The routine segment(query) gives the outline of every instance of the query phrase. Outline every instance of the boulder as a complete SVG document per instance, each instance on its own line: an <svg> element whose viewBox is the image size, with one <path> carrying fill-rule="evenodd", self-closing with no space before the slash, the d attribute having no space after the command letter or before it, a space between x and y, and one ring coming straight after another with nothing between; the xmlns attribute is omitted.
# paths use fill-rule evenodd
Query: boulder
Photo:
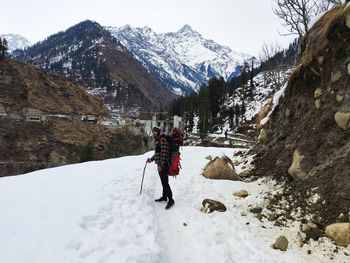
<svg viewBox="0 0 350 263"><path fill-rule="evenodd" d="M350 245L350 223L336 223L326 227L325 232L326 237L327 237L334 241L336 245L343 246L347 247L346 246Z"/></svg>
<svg viewBox="0 0 350 263"><path fill-rule="evenodd" d="M232 162L228 157L225 156L221 158L217 157L208 163L204 168L203 173L202 173L204 177L211 179L223 179L239 181L241 180L240 176L238 176L234 169L234 166Z"/></svg>
<svg viewBox="0 0 350 263"><path fill-rule="evenodd" d="M273 244L273 248L275 249L279 249L283 251L287 251L286 250L288 246L288 242L289 243L287 238L284 236L280 236L280 237L276 239L275 243Z"/></svg>
<svg viewBox="0 0 350 263"><path fill-rule="evenodd" d="M302 170L301 165L301 161L305 158L304 156L300 154L298 150L295 150L295 151L293 155L293 159L292 164L288 170L288 174L291 176L295 179L304 179L306 175L306 173Z"/></svg>
<svg viewBox="0 0 350 263"><path fill-rule="evenodd" d="M338 126L344 130L346 130L350 129L350 112L337 112L335 115L335 120Z"/></svg>
<svg viewBox="0 0 350 263"><path fill-rule="evenodd" d="M204 208L200 209L206 213L212 213L214 211L225 212L226 210L226 206L222 203L221 202L210 199L204 199L202 202L203 207Z"/></svg>
<svg viewBox="0 0 350 263"><path fill-rule="evenodd" d="M315 99L319 99L323 94L323 90L321 88L317 88L314 93L314 97Z"/></svg>
<svg viewBox="0 0 350 263"><path fill-rule="evenodd" d="M315 107L318 109L322 108L321 107L321 101L322 100L319 99L315 100Z"/></svg>
<svg viewBox="0 0 350 263"><path fill-rule="evenodd" d="M240 191L233 193L233 195L239 197L244 198L248 196L249 195L247 191L245 190L240 190Z"/></svg>

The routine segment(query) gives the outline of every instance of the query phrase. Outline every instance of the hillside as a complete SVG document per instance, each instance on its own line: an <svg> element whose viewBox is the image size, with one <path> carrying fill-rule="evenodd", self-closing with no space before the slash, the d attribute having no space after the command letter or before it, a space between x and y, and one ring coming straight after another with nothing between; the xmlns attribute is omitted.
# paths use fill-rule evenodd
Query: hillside
<svg viewBox="0 0 350 263"><path fill-rule="evenodd" d="M135 108L151 109L164 107L176 96L166 89L153 77L146 70L133 56L102 27L98 23L87 20L49 37L45 40L34 45L24 51L15 52L13 56L17 59L28 62L49 72L70 78L82 85L90 93L100 98L110 110L119 113Z"/></svg>
<svg viewBox="0 0 350 263"><path fill-rule="evenodd" d="M302 62L294 71L289 79L285 92L264 128L265 134L255 151L257 155L255 174L259 176L272 176L285 183L283 194L275 197L276 206L286 201L291 205L285 207L288 214L294 214L301 219L316 223L322 232L328 224L339 222L348 222L349 218L348 213L350 209L350 175L349 171L350 155L350 136L349 129L350 109L349 76L350 72L348 56L349 48L350 6L341 5L324 14L314 25L304 41L301 57Z"/></svg>
<svg viewBox="0 0 350 263"><path fill-rule="evenodd" d="M14 175L39 169L82 161L89 159L100 159L129 154L142 151L141 136L125 130L110 130L94 123L82 122L81 116L87 114L93 115L98 118L108 116L108 111L100 100L86 92L83 87L62 77L48 74L32 66L19 62L5 59L0 62L0 168L0 176Z"/></svg>

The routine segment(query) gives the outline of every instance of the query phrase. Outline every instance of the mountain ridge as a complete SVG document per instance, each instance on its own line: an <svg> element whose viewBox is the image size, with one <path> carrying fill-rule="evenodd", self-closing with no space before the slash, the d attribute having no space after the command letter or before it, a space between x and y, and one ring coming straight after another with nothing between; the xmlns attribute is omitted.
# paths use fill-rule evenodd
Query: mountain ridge
<svg viewBox="0 0 350 263"><path fill-rule="evenodd" d="M150 75L134 57L101 26L96 21L86 20L75 25L63 31L50 36L43 41L39 42L27 49L14 52L13 56L20 60L31 63L49 72L65 76L74 80L84 86L88 92L102 99L111 111L119 113L131 108L151 109L163 107L172 100L174 95L164 88L155 78Z"/></svg>
<svg viewBox="0 0 350 263"><path fill-rule="evenodd" d="M218 44L212 40L207 40L199 33L186 24L176 32L162 33L158 34L149 27L133 27L129 25L125 25L121 27L104 27L130 51L147 69L169 88L178 94L180 89L183 93L197 91L199 87L213 77L223 77L227 79L239 74L239 66L243 64L243 61L251 58L252 56L242 53L232 51L229 47Z"/></svg>

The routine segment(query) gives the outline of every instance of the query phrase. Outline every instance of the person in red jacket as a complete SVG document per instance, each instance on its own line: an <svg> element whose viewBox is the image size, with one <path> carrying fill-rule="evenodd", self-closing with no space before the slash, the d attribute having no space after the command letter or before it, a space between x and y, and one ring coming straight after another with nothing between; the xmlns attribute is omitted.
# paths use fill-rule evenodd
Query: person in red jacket
<svg viewBox="0 0 350 263"><path fill-rule="evenodd" d="M165 208L168 209L175 204L173 199L172 192L169 183L168 175L169 165L169 155L170 153L169 148L169 144L167 140L165 135L161 134L161 130L157 127L153 127L152 131L152 135L155 140L156 145L155 148L155 154L150 158L146 161L149 163L154 161L157 165L157 169L160 177L163 189L163 193L161 198L154 200L157 202L168 201L168 202Z"/></svg>
<svg viewBox="0 0 350 263"><path fill-rule="evenodd" d="M179 130L178 128L174 127L172 130L172 137L177 144L179 146L183 146L183 135Z"/></svg>

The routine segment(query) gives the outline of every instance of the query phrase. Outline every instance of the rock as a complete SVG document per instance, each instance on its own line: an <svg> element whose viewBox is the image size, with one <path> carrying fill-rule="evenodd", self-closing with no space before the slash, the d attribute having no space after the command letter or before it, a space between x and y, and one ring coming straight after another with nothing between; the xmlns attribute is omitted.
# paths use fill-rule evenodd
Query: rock
<svg viewBox="0 0 350 263"><path fill-rule="evenodd" d="M63 154L58 153L58 152L54 150L50 152L49 158L49 162L53 165L62 165L67 163L66 156Z"/></svg>
<svg viewBox="0 0 350 263"><path fill-rule="evenodd" d="M225 212L226 210L226 206L222 203L221 202L210 199L204 199L202 202L203 207L204 208L200 209L206 213L212 213L214 211Z"/></svg>
<svg viewBox="0 0 350 263"><path fill-rule="evenodd" d="M240 191L233 193L233 195L239 197L244 198L248 196L249 195L247 191L245 190L240 190Z"/></svg>
<svg viewBox="0 0 350 263"><path fill-rule="evenodd" d="M305 233L306 237L307 240L312 239L316 241L322 236L322 232L317 226L317 225L310 223L306 224L303 224L302 227L302 231Z"/></svg>
<svg viewBox="0 0 350 263"><path fill-rule="evenodd" d="M320 109L321 107L321 101L322 100L319 99L315 100L315 105L317 109Z"/></svg>
<svg viewBox="0 0 350 263"><path fill-rule="evenodd" d="M331 82L335 82L339 80L342 76L342 75L340 71L335 71L337 72L332 72L331 75Z"/></svg>
<svg viewBox="0 0 350 263"><path fill-rule="evenodd" d="M279 216L273 213L269 215L268 218L269 221L273 221L277 220Z"/></svg>
<svg viewBox="0 0 350 263"><path fill-rule="evenodd" d="M258 214L262 212L262 208L260 207L255 207L249 210L251 213Z"/></svg>
<svg viewBox="0 0 350 263"><path fill-rule="evenodd" d="M336 223L326 227L325 232L326 237L327 237L334 241L336 245L343 246L347 247L346 246L350 245L350 223Z"/></svg>
<svg viewBox="0 0 350 263"><path fill-rule="evenodd" d="M336 101L338 102L342 102L344 98L344 96L343 95L339 95L339 93L336 97Z"/></svg>
<svg viewBox="0 0 350 263"><path fill-rule="evenodd" d="M240 177L242 178L251 176L252 172L253 171L249 169L249 170L244 171L239 174Z"/></svg>
<svg viewBox="0 0 350 263"><path fill-rule="evenodd" d="M212 156L211 155L207 155L209 156L205 157L206 160L212 160Z"/></svg>
<svg viewBox="0 0 350 263"><path fill-rule="evenodd" d="M349 29L350 27L350 14L347 14L346 17L346 25Z"/></svg>
<svg viewBox="0 0 350 263"><path fill-rule="evenodd" d="M234 166L232 162L227 156L221 158L217 157L208 163L205 167L203 173L202 173L204 177L211 179L224 179L240 181L241 180L240 176L238 176L234 169Z"/></svg>
<svg viewBox="0 0 350 263"><path fill-rule="evenodd" d="M300 154L298 150L295 150L294 154L293 155L293 159L292 164L288 170L288 174L294 178L295 179L299 179L301 180L305 178L306 174L302 169L301 166L301 161L305 158L304 156Z"/></svg>
<svg viewBox="0 0 350 263"><path fill-rule="evenodd" d="M280 159L276 161L275 165L277 166L281 166L283 164L283 160L280 160Z"/></svg>
<svg viewBox="0 0 350 263"><path fill-rule="evenodd" d="M259 135L258 139L265 142L266 141L268 140L268 136L266 131L265 129L261 129Z"/></svg>
<svg viewBox="0 0 350 263"><path fill-rule="evenodd" d="M322 65L324 61L324 56L320 56L319 58L318 56L318 63Z"/></svg>
<svg viewBox="0 0 350 263"><path fill-rule="evenodd" d="M323 90L321 88L317 88L314 93L314 97L315 99L319 99L323 94Z"/></svg>
<svg viewBox="0 0 350 263"><path fill-rule="evenodd" d="M338 126L344 130L346 130L350 129L350 112L337 112L335 115L335 120Z"/></svg>
<svg viewBox="0 0 350 263"><path fill-rule="evenodd" d="M318 59L318 64L322 65L324 60L324 58L325 57L322 56L318 57L317 61Z"/></svg>
<svg viewBox="0 0 350 263"><path fill-rule="evenodd" d="M283 250L281 251L286 251L286 250L288 246L288 242L289 244L288 239L284 236L280 236L280 237L276 239L275 243L273 244L273 248L276 249Z"/></svg>

